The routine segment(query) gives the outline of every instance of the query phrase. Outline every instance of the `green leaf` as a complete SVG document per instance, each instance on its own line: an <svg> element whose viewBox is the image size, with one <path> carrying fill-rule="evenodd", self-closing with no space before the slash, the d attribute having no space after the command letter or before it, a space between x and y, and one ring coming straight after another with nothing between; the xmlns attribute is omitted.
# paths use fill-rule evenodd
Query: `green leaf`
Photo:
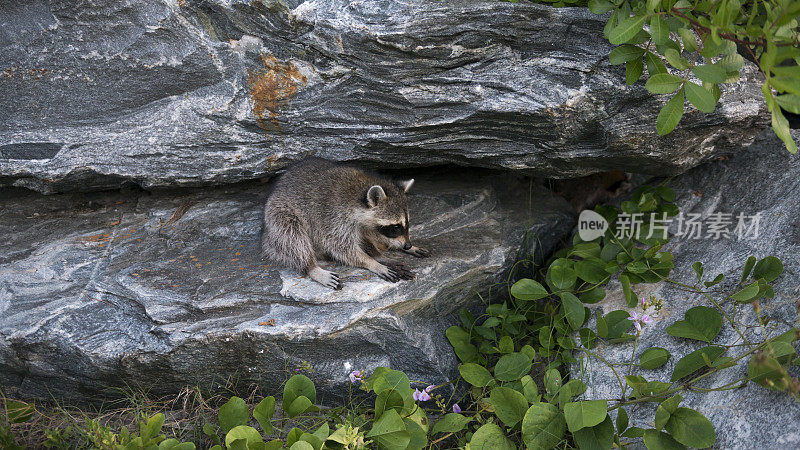
<svg viewBox="0 0 800 450"><path fill-rule="evenodd" d="M468 423L473 419L460 414L452 413L448 413L433 426L432 434L443 433L455 433L463 430Z"/></svg>
<svg viewBox="0 0 800 450"><path fill-rule="evenodd" d="M428 447L428 420L422 408L417 408L412 415L403 419L406 429L410 435L410 441L407 447L407 450L422 450Z"/></svg>
<svg viewBox="0 0 800 450"><path fill-rule="evenodd" d="M756 256L749 256L745 262L742 271L742 276L739 281L743 284L745 279L746 280L753 268L756 264Z"/></svg>
<svg viewBox="0 0 800 450"><path fill-rule="evenodd" d="M607 400L589 400L585 401L570 402L564 405L564 415L569 429L572 433L585 427L592 427L601 423L607 416Z"/></svg>
<svg viewBox="0 0 800 450"><path fill-rule="evenodd" d="M685 314L684 320L680 320L666 328L666 332L670 335L677 337L681 337L709 342L715 338L720 332L722 324L722 318L719 312L712 308L703 306L697 306L688 310Z"/></svg>
<svg viewBox="0 0 800 450"><path fill-rule="evenodd" d="M506 426L513 427L522 420L528 408L528 403L524 395L517 391L506 387L495 387L490 394L490 400L496 415Z"/></svg>
<svg viewBox="0 0 800 450"><path fill-rule="evenodd" d="M665 428L675 440L687 446L698 448L706 448L712 446L716 439L714 428L710 421L704 416L698 412L692 409L682 407L676 409L671 415L665 426Z"/></svg>
<svg viewBox="0 0 800 450"><path fill-rule="evenodd" d="M590 349L594 347L597 338L597 334L592 330L588 328L582 328L579 332L580 341L582 345L588 349Z"/></svg>
<svg viewBox="0 0 800 450"><path fill-rule="evenodd" d="M498 350L502 353L506 354L514 352L514 344L513 339L509 336L503 336L498 343Z"/></svg>
<svg viewBox="0 0 800 450"><path fill-rule="evenodd" d="M313 434L316 436L323 442L330 436L330 428L327 422L326 422L316 430Z"/></svg>
<svg viewBox="0 0 800 450"><path fill-rule="evenodd" d="M529 301L537 300L545 297L549 295L546 289L539 283L530 279L521 279L513 284L510 291L511 295L518 300Z"/></svg>
<svg viewBox="0 0 800 450"><path fill-rule="evenodd" d="M770 78L769 82L771 86L779 92L800 95L800 84L797 77L781 76L775 76ZM772 69L774 70L778 68Z"/></svg>
<svg viewBox="0 0 800 450"><path fill-rule="evenodd" d="M562 304L567 321L572 329L575 330L579 329L585 320L585 312L583 304L579 299L569 292L563 292L559 294L562 301Z"/></svg>
<svg viewBox="0 0 800 450"><path fill-rule="evenodd" d="M572 434L579 449L584 450L606 450L611 448L614 440L614 429L610 416L606 415L605 419L599 424L592 427L585 427Z"/></svg>
<svg viewBox="0 0 800 450"><path fill-rule="evenodd" d="M672 355L665 349L660 347L651 347L643 352L640 357L640 367L649 370L655 369L665 364Z"/></svg>
<svg viewBox="0 0 800 450"><path fill-rule="evenodd" d="M716 103L716 101L712 93L701 86L689 81L685 82L685 91L687 100L699 110L706 113L710 113L714 111Z"/></svg>
<svg viewBox="0 0 800 450"><path fill-rule="evenodd" d="M793 94L785 94L783 95L777 95L776 99L781 108L786 111L796 114L800 114L800 96Z"/></svg>
<svg viewBox="0 0 800 450"><path fill-rule="evenodd" d="M684 80L676 76L668 73L658 73L652 76L646 81L645 88L650 92L656 94L666 94L674 92L680 87Z"/></svg>
<svg viewBox="0 0 800 450"><path fill-rule="evenodd" d="M603 14L614 9L614 5L610 2L606 0L589 0L587 5L591 12L595 14Z"/></svg>
<svg viewBox="0 0 800 450"><path fill-rule="evenodd" d="M650 31L652 39L655 44L660 45L665 44L669 39L669 27L667 23L658 15L653 15L650 20Z"/></svg>
<svg viewBox="0 0 800 450"><path fill-rule="evenodd" d="M516 448L510 440L505 435L502 430L498 425L491 423L487 423L479 428L473 435L469 443L469 448L477 450L516 450Z"/></svg>
<svg viewBox="0 0 800 450"><path fill-rule="evenodd" d="M685 447L673 439L669 434L653 429L644 430L644 443L648 450L680 450L685 449Z"/></svg>
<svg viewBox="0 0 800 450"><path fill-rule="evenodd" d="M445 334L448 340L453 347L456 354L460 361L467 363L470 362L474 362L479 359L477 348L470 342L470 333L458 326L452 326L447 329Z"/></svg>
<svg viewBox="0 0 800 450"><path fill-rule="evenodd" d="M553 264L550 268L551 279L555 287L561 290L570 290L572 289L577 278L575 271L571 268L563 265L557 265Z"/></svg>
<svg viewBox="0 0 800 450"><path fill-rule="evenodd" d="M620 337L631 328L632 322L627 319L631 316L626 310L614 310L602 317L602 328L600 317L598 317L598 335L603 338L610 339L614 339Z"/></svg>
<svg viewBox="0 0 800 450"><path fill-rule="evenodd" d="M697 350L682 358L675 365L670 382L674 382L702 368L707 366L706 359L712 362L726 352L724 347L709 346Z"/></svg>
<svg viewBox="0 0 800 450"><path fill-rule="evenodd" d="M238 397L234 396L219 409L218 416L220 426L222 434L226 434L232 429L237 426L246 425L249 418L249 412L244 400Z"/></svg>
<svg viewBox="0 0 800 450"><path fill-rule="evenodd" d="M782 366L777 358L764 354L756 354L751 357L749 362L747 374L750 379L755 383L774 391L784 391L791 385L791 377L786 368Z"/></svg>
<svg viewBox="0 0 800 450"><path fill-rule="evenodd" d="M539 329L539 343L546 349L550 349L554 347L555 343L555 339L552 334L552 329L546 326Z"/></svg>
<svg viewBox="0 0 800 450"><path fill-rule="evenodd" d="M25 402L12 400L5 400L5 409L8 419L11 424L18 424L28 422L33 416L35 410L33 406ZM163 422L163 414L162 416L162 424Z"/></svg>
<svg viewBox="0 0 800 450"><path fill-rule="evenodd" d="M609 57L610 62L612 65L616 65L641 58L644 54L644 49L630 44L623 44L623 45L616 47L610 52Z"/></svg>
<svg viewBox="0 0 800 450"><path fill-rule="evenodd" d="M584 303L594 304L602 300L605 296L605 290L598 287L594 288L582 293L580 296L580 300Z"/></svg>
<svg viewBox="0 0 800 450"><path fill-rule="evenodd" d="M656 187L656 191L657 195L667 202L674 202L676 196L675 191L667 186L662 185Z"/></svg>
<svg viewBox="0 0 800 450"><path fill-rule="evenodd" d="M188 442L181 443L177 440L173 438L162 441L158 446L158 450L195 450L196 448L194 443Z"/></svg>
<svg viewBox="0 0 800 450"><path fill-rule="evenodd" d="M645 19L645 16L634 16L626 18L610 31L608 37L609 42L614 45L619 45L625 43L630 40L642 30Z"/></svg>
<svg viewBox="0 0 800 450"><path fill-rule="evenodd" d="M671 414L675 412L682 400L682 396L678 394L668 399L663 401L657 408L655 419L655 428L660 431L666 424L669 419Z"/></svg>
<svg viewBox="0 0 800 450"><path fill-rule="evenodd" d="M620 434L624 432L628 428L629 422L629 417L626 410L624 408L620 407L618 410L616 421L617 432Z"/></svg>
<svg viewBox="0 0 800 450"><path fill-rule="evenodd" d="M296 441L290 448L289 450L314 450L314 447L309 443L305 441Z"/></svg>
<svg viewBox="0 0 800 450"><path fill-rule="evenodd" d="M522 423L522 438L528 449L549 449L561 442L566 430L566 423L563 415L559 409L553 404L541 402L537 402L532 404L524 416Z"/></svg>
<svg viewBox="0 0 800 450"><path fill-rule="evenodd" d="M475 363L467 363L459 367L459 370L462 377L466 381L474 386L480 387L484 387L494 380L493 378L488 370L484 367Z"/></svg>
<svg viewBox="0 0 800 450"><path fill-rule="evenodd" d="M375 416L380 417L387 409L395 409L402 414L407 401L401 393L394 389L385 389L378 394L375 401Z"/></svg>
<svg viewBox="0 0 800 450"><path fill-rule="evenodd" d="M375 441L383 447L389 449L405 449L409 444L411 437L405 426L403 420L396 410L390 409L374 422L372 429L365 436Z"/></svg>
<svg viewBox="0 0 800 450"><path fill-rule="evenodd" d="M668 73L667 69L665 65L657 55L653 53L648 51L645 55L645 61L648 72L651 77L657 74L661 74Z"/></svg>
<svg viewBox="0 0 800 450"><path fill-rule="evenodd" d="M145 424L140 426L141 437L146 441L157 436L160 432L164 422L165 418L164 414L158 413L151 417Z"/></svg>
<svg viewBox="0 0 800 450"><path fill-rule="evenodd" d="M290 405L299 397L302 396L306 397L310 402L312 404L316 403L316 392L314 384L306 375L296 374L291 377L285 384L282 402L282 409L288 410Z"/></svg>
<svg viewBox="0 0 800 450"><path fill-rule="evenodd" d="M552 395L559 391L562 385L562 378L560 372L554 368L550 368L545 373L544 381L546 392L550 395Z"/></svg>
<svg viewBox="0 0 800 450"><path fill-rule="evenodd" d="M668 63L677 69L681 71L685 70L689 68L689 61L682 57L677 49L673 48L667 48L663 53Z"/></svg>
<svg viewBox="0 0 800 450"><path fill-rule="evenodd" d="M501 381L515 381L520 379L530 371L532 365L532 361L528 355L517 352L504 355L499 359L494 368L495 377Z"/></svg>
<svg viewBox="0 0 800 450"><path fill-rule="evenodd" d="M521 379L522 389L524 395L526 399L529 403L534 403L539 401L540 397L538 394L538 388L536 384L533 380L531 376L527 375Z"/></svg>
<svg viewBox="0 0 800 450"><path fill-rule="evenodd" d="M724 67L716 64L712 64L708 65L698 65L693 68L693 73L702 81L710 83L721 83L725 81L727 77L727 73Z"/></svg>
<svg viewBox="0 0 800 450"><path fill-rule="evenodd" d="M773 130L778 137L783 141L787 149L791 153L796 153L797 149L796 144L791 134L788 122L781 112L779 108L776 107L772 109L772 122L771 122ZM775 79L771 80L774 82Z"/></svg>
<svg viewBox="0 0 800 450"><path fill-rule="evenodd" d="M738 302L742 303L754 300L757 296L760 289L758 282L754 282L744 286L742 289L731 295L731 299Z"/></svg>
<svg viewBox="0 0 800 450"><path fill-rule="evenodd" d="M303 396L298 396L294 400L285 410L287 414L290 418L295 417L304 413L314 410L315 408L311 401L307 397Z"/></svg>
<svg viewBox="0 0 800 450"><path fill-rule="evenodd" d="M261 400L257 406L253 409L253 417L256 419L265 435L269 435L273 433L273 427L270 420L274 414L275 406L275 397L270 396Z"/></svg>
<svg viewBox="0 0 800 450"><path fill-rule="evenodd" d="M769 282L773 281L779 277L782 273L784 268L780 259L773 256L768 256L757 262L753 270L753 279L764 279L764 281Z"/></svg>
<svg viewBox="0 0 800 450"><path fill-rule="evenodd" d="M692 52L696 51L698 47L696 38L694 33L690 30L686 28L679 28L677 32L680 36L682 40L684 48L687 52Z"/></svg>
<svg viewBox="0 0 800 450"><path fill-rule="evenodd" d="M702 279L704 272L704 268L702 262L694 262L691 267L694 271L695 272L698 279L698 281L702 281Z"/></svg>
<svg viewBox="0 0 800 450"><path fill-rule="evenodd" d="M599 284L608 279L609 275L605 270L605 262L598 258L587 258L576 262L574 268L577 275L580 279L592 284Z"/></svg>
<svg viewBox="0 0 800 450"><path fill-rule="evenodd" d="M259 443L263 442L262 438L259 432L253 428L245 425L240 425L233 428L226 433L225 440L226 447L230 447L232 442L239 439L245 440L246 444L255 443Z"/></svg>
<svg viewBox="0 0 800 450"><path fill-rule="evenodd" d="M659 113L657 119L656 127L658 135L665 135L674 130L682 117L684 110L684 90L680 89L666 104Z"/></svg>

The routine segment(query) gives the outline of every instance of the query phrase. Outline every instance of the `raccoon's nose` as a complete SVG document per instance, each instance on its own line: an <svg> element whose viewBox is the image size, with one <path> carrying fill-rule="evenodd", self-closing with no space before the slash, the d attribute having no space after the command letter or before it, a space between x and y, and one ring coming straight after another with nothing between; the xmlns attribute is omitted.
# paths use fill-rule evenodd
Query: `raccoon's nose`
<svg viewBox="0 0 800 450"><path fill-rule="evenodd" d="M412 248L412 244L410 242L406 242L403 247L404 250L408 250Z"/></svg>

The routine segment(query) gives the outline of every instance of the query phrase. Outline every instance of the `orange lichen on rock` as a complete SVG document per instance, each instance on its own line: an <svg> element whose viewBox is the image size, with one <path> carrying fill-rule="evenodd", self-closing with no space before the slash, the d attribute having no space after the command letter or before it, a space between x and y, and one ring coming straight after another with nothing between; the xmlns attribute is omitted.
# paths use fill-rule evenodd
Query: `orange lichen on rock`
<svg viewBox="0 0 800 450"><path fill-rule="evenodd" d="M260 127L266 129L271 122L276 128L279 124L277 119L279 110L288 106L289 100L295 96L300 88L307 84L307 77L302 74L295 65L289 62L282 62L272 55L262 55L262 60L266 68L253 71L248 69L248 83L253 104L253 112Z"/></svg>

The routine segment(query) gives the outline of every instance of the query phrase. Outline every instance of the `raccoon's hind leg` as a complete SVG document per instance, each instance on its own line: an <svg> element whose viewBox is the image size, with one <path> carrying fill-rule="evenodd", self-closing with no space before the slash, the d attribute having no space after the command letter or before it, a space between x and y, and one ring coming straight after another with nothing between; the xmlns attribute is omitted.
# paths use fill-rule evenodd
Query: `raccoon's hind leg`
<svg viewBox="0 0 800 450"><path fill-rule="evenodd" d="M265 209L264 224L262 239L262 246L265 253L269 258L308 274L312 279L328 287L338 290L343 286L338 274L323 269L318 266L308 227L306 223L288 208L282 208L267 204Z"/></svg>

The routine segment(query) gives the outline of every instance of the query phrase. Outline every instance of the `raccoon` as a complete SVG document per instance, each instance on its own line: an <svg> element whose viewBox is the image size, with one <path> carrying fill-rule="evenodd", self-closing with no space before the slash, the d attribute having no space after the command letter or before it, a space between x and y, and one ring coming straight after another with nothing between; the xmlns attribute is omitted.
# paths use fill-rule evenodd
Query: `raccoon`
<svg viewBox="0 0 800 450"><path fill-rule="evenodd" d="M318 261L322 259L332 259L348 265L366 269L391 282L413 279L416 275L403 263L386 259L376 259L388 250L401 250L417 257L428 257L429 251L411 244L409 237L409 218L406 194L414 183L413 179L395 182L352 166L336 163L318 158L307 158L294 165L277 180L266 202L262 235L262 247L265 255L272 260L306 273L314 280L337 291L343 287L339 274L319 268Z"/></svg>

